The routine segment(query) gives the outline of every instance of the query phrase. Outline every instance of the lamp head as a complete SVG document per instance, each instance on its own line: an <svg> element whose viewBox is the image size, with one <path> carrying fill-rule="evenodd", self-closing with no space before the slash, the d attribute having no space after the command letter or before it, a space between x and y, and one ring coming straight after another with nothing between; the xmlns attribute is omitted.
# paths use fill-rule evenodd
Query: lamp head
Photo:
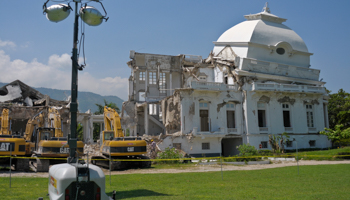
<svg viewBox="0 0 350 200"><path fill-rule="evenodd" d="M104 17L102 15L97 9L91 6L85 6L81 8L79 13L82 20L87 24L91 26L97 26L101 24L103 20Z"/></svg>
<svg viewBox="0 0 350 200"><path fill-rule="evenodd" d="M61 21L65 19L69 16L70 12L70 7L64 4L56 4L58 5L53 5L47 8L46 7L44 11L46 14L46 16L48 20L53 22L57 22Z"/></svg>

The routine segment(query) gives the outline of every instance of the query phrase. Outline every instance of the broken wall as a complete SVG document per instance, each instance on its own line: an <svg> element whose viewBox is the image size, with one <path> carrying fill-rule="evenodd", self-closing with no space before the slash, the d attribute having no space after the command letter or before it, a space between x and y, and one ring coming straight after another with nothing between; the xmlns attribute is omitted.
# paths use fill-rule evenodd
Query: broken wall
<svg viewBox="0 0 350 200"><path fill-rule="evenodd" d="M181 106L180 108L181 101L179 92L175 92L173 96L170 96L162 100L161 99L162 113L162 120L164 125L166 129L167 134L170 134L181 130L181 118L180 114Z"/></svg>

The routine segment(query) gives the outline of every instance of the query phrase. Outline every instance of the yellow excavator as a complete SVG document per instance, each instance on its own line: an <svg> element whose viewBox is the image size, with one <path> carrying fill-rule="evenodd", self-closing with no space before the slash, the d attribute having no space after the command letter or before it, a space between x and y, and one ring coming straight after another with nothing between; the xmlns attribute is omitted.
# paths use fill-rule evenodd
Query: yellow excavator
<svg viewBox="0 0 350 200"><path fill-rule="evenodd" d="M19 135L12 135L9 124L10 124L9 113L9 109L4 108L0 117L1 124L0 131L0 165L4 167L12 167L13 164L16 171L29 171L29 159L25 158L31 156L31 150L32 145L30 142L26 142L24 138ZM11 161L9 156L13 156L12 157Z"/></svg>
<svg viewBox="0 0 350 200"><path fill-rule="evenodd" d="M104 159L118 159L124 161L111 161L111 170L116 170L134 168L146 168L151 167L151 161L144 161L149 159L149 157L142 155L147 153L147 143L139 137L125 137L123 132L121 128L120 118L118 113L113 109L106 106L104 108L104 118L105 128L100 139L102 142L102 146L100 147L100 151L102 155L92 157L92 164L104 167L109 167L109 161ZM141 161L126 161L131 159L136 159Z"/></svg>
<svg viewBox="0 0 350 200"><path fill-rule="evenodd" d="M60 115L57 109L52 107L48 109L47 117L47 121L45 121L45 117L43 112L40 112L27 122L25 136L27 141L35 142L35 149L32 156L36 158L36 172L46 172L49 170L49 166L55 164L63 163L67 162L66 160L61 158L67 158L69 155L69 146L67 142L67 137L63 137L63 135ZM81 141L77 141L77 152L80 156L84 154L83 153L84 143Z"/></svg>

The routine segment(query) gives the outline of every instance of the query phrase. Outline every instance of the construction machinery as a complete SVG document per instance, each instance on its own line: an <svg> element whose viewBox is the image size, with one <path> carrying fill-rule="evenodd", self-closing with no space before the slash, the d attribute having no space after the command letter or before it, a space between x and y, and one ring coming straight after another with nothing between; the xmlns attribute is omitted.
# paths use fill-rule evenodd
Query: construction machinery
<svg viewBox="0 0 350 200"><path fill-rule="evenodd" d="M16 171L29 171L29 158L28 158L31 154L31 150L32 144L26 141L22 136L18 135L12 135L9 124L10 124L9 115L9 109L4 108L0 117L1 124L0 131L0 165L4 167L11 167L14 165Z"/></svg>
<svg viewBox="0 0 350 200"><path fill-rule="evenodd" d="M63 158L67 158L69 155L69 146L67 142L67 137L63 137L63 135L60 115L57 109L53 107L49 108L48 107L47 120L45 120L44 112L40 112L27 122L26 128L25 135L26 140L34 143L35 145L32 157L36 157L36 172L48 172L50 165L68 162ZM84 142L80 141L77 141L77 151L79 155L83 155Z"/></svg>
<svg viewBox="0 0 350 200"><path fill-rule="evenodd" d="M151 162L149 161L149 157L142 155L147 153L147 143L139 137L125 137L123 132L121 128L120 118L118 113L113 109L106 106L104 108L104 119L105 127L100 138L102 140L102 144L100 148L101 156L92 156L92 163L98 165L98 166L109 167L113 170L118 170L122 169L135 168L137 167L142 168L146 168L151 166ZM120 161L110 161L105 159L118 160Z"/></svg>

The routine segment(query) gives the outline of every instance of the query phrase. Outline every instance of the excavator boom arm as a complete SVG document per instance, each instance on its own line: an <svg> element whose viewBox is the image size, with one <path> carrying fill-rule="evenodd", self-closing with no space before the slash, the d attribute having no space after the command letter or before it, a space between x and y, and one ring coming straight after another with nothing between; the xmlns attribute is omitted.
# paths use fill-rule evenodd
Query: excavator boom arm
<svg viewBox="0 0 350 200"><path fill-rule="evenodd" d="M0 117L1 124L0 129L0 135L10 135L11 133L10 134L9 121L9 109L5 108L2 111L2 115Z"/></svg>
<svg viewBox="0 0 350 200"><path fill-rule="evenodd" d="M104 108L104 117L105 127L105 131L114 131L114 137L124 137L124 134L122 130L120 121L120 117L116 110L113 109L106 106Z"/></svg>

